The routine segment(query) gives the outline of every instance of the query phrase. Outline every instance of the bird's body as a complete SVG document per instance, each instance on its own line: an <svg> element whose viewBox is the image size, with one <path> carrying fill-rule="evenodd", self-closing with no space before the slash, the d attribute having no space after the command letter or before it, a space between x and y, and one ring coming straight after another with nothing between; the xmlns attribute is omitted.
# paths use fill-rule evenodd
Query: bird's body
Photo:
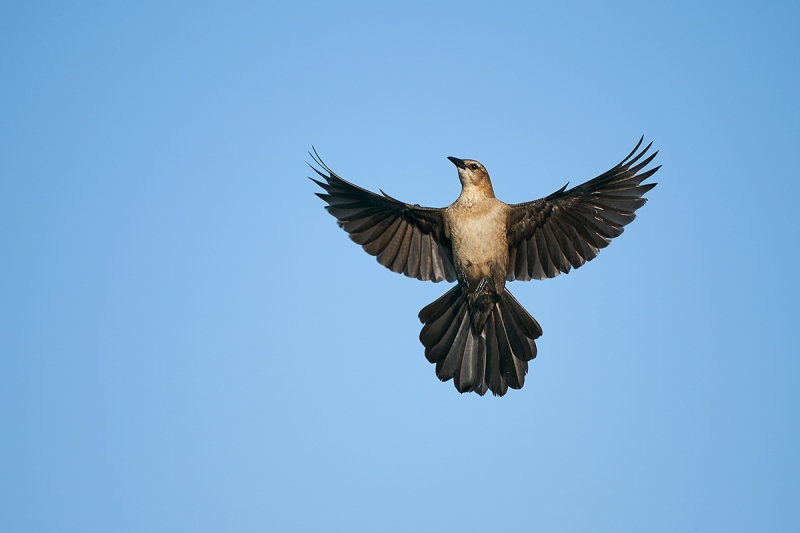
<svg viewBox="0 0 800 533"><path fill-rule="evenodd" d="M506 233L508 216L510 209L508 205L495 198L493 194L489 196L482 191L465 187L458 199L444 210L445 232L451 239L454 265L457 271L464 273L471 289L475 290L475 284L485 277L490 276L498 288L504 288L508 259L508 249Z"/></svg>
<svg viewBox="0 0 800 533"><path fill-rule="evenodd" d="M545 198L521 204L506 204L495 197L488 172L478 161L449 158L457 167L463 191L455 202L442 210L406 204L384 194L379 196L343 180L316 158L326 174L314 169L326 182L314 181L327 191L318 195L329 204L327 208L354 240L389 269L422 280L458 282L456 286L421 311L419 317L424 326L420 335L427 359L436 365L436 374L442 381L453 379L458 392L505 394L508 388L522 388L529 361L537 356L535 340L543 333L538 323L505 288L506 281L542 279L566 273L594 258L635 217L634 212L646 202L642 195L656 184L640 184L660 167L639 173L655 156L657 152L634 166L650 146L635 155L641 143L616 167L590 181L567 191L566 186Z"/></svg>

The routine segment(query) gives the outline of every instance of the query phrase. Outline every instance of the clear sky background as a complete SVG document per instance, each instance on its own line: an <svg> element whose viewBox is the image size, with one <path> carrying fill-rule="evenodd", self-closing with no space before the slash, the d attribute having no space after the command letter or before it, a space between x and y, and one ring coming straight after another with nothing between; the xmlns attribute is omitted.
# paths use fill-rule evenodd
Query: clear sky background
<svg viewBox="0 0 800 533"><path fill-rule="evenodd" d="M800 3L726 2L479 3L475 2L70 3L10 2L0 5L0 520L5 531L507 531L790 532L800 529L800 395L797 170L800 76ZM519 203L589 179L620 162L643 134L659 149L657 183L635 222L590 264L557 279L508 286L545 330L524 388L501 398L464 394L437 380L418 340L418 311L449 287L391 273L349 240L323 208L306 164L312 144L333 169L356 184L420 205L446 206L460 193L456 170L445 156L479 159L488 168L500 199Z"/></svg>

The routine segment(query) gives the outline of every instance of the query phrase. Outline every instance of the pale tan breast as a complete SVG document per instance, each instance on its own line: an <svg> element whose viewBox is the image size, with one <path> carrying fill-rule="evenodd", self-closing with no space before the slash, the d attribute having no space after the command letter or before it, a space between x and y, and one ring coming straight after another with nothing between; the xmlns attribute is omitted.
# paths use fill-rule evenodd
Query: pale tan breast
<svg viewBox="0 0 800 533"><path fill-rule="evenodd" d="M508 250L506 228L509 207L495 198L485 198L477 202L456 202L446 209L445 214L453 247L453 255L456 268L462 270L472 279L478 279L490 275L504 279L508 260Z"/></svg>

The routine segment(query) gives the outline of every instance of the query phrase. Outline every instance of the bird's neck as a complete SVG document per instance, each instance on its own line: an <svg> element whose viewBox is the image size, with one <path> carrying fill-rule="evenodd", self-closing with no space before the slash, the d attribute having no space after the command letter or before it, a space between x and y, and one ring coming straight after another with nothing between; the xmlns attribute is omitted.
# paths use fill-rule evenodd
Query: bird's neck
<svg viewBox="0 0 800 533"><path fill-rule="evenodd" d="M496 198L490 181L486 180L478 184L462 184L462 190L458 200L461 203L469 206L480 203L488 199Z"/></svg>

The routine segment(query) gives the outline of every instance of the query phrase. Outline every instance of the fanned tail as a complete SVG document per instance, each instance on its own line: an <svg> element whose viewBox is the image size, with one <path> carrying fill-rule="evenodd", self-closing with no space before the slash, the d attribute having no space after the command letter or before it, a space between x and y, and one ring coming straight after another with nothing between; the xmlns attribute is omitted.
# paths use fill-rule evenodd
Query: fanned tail
<svg viewBox="0 0 800 533"><path fill-rule="evenodd" d="M511 388L518 389L523 386L529 363L537 354L535 339L542 335L542 329L536 321L505 288L499 296L495 293L490 305L475 306L459 284L420 311L419 318L424 325L419 338L425 348L425 355L428 361L436 365L436 376L443 381L454 380L454 385L459 392L476 392L482 396L490 389L494 395L503 396Z"/></svg>

